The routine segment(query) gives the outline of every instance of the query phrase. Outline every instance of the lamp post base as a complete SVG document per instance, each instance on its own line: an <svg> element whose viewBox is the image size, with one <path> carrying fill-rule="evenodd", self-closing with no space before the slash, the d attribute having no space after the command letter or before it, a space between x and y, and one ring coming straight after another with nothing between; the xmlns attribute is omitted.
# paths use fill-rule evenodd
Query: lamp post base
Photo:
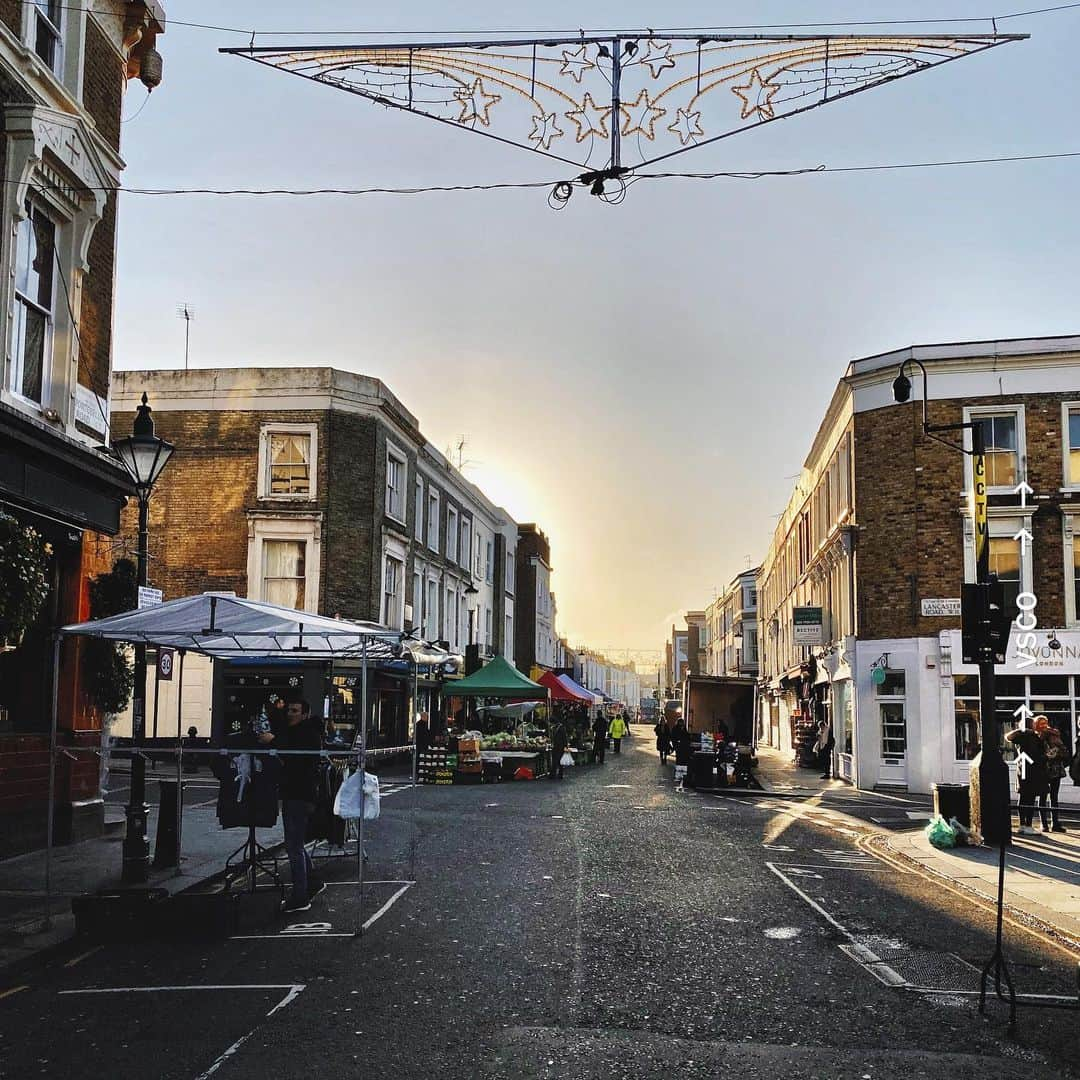
<svg viewBox="0 0 1080 1080"><path fill-rule="evenodd" d="M124 884L142 884L148 880L150 864L150 844L147 834L146 825L149 806L144 804L140 807L127 807L126 829L122 852L122 880Z"/></svg>
<svg viewBox="0 0 1080 1080"><path fill-rule="evenodd" d="M1011 820L1008 767L999 753L980 751L971 763L970 786L970 812L972 829L981 834L987 845L1009 845L1011 837Z"/></svg>

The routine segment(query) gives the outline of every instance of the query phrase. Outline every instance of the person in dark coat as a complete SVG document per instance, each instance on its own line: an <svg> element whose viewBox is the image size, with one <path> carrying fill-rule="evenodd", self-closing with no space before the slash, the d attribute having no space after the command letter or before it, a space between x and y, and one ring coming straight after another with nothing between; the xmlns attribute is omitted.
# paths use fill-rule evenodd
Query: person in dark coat
<svg viewBox="0 0 1080 1080"><path fill-rule="evenodd" d="M1035 832L1032 827L1036 798L1039 802L1045 832L1050 828L1048 803L1049 785L1044 742L1034 730L1024 727L1008 732L1005 737L1018 750L1017 769L1020 826L1017 832L1022 835L1031 835Z"/></svg>
<svg viewBox="0 0 1080 1080"><path fill-rule="evenodd" d="M672 749L672 745L671 734L667 722L665 718L661 718L656 725L654 729L656 736L656 746L659 753L661 764L664 765Z"/></svg>
<svg viewBox="0 0 1080 1080"><path fill-rule="evenodd" d="M1066 775L1069 758L1068 751L1057 728L1053 727L1046 716L1036 716L1033 721L1033 729L1043 742L1047 766L1049 804L1052 821L1052 831L1059 832L1067 831L1066 827L1060 823L1059 808L1059 793L1062 780ZM1045 808L1042 812L1043 831L1047 831L1049 824Z"/></svg>
<svg viewBox="0 0 1080 1080"><path fill-rule="evenodd" d="M591 763L604 763L606 750L608 726L607 721L601 713L597 715L592 724L593 743L590 758Z"/></svg>
<svg viewBox="0 0 1080 1080"><path fill-rule="evenodd" d="M562 780L564 776L561 758L567 746L566 728L561 719L556 717L552 720L549 732L549 739L551 750L550 775L552 779Z"/></svg>
<svg viewBox="0 0 1080 1080"><path fill-rule="evenodd" d="M427 712L421 712L418 718L415 727L414 738L417 754L423 753L430 749L431 743L431 736L429 720Z"/></svg>
<svg viewBox="0 0 1080 1080"><path fill-rule="evenodd" d="M691 741L689 733L683 720L679 718L672 730L671 738L676 758L676 764L688 766L691 760Z"/></svg>

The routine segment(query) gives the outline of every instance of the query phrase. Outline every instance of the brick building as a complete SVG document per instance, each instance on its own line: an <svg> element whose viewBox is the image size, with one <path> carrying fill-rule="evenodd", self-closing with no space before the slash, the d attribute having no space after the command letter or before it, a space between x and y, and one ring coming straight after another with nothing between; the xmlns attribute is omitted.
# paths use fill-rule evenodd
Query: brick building
<svg viewBox="0 0 1080 1080"><path fill-rule="evenodd" d="M44 842L45 833L52 668L51 628L88 616L88 578L109 567L112 553L101 537L115 534L130 485L120 466L95 450L106 439L112 347L117 190L124 164L120 154L121 106L128 78L140 78L151 88L160 82L161 60L154 46L166 20L157 2L120 2L94 12L81 0L31 3L0 0L0 103L3 125L0 153L4 183L0 212L0 259L3 263L0 338L4 345L0 398L0 513L33 530L48 546L48 596L36 623L21 633L0 619L0 857ZM84 754L58 762L56 834L60 843L100 830L103 819L96 758ZM68 642L60 655L59 724L62 745L94 743L101 721L85 695L79 673L80 646ZM14 564L0 555L0 573Z"/></svg>
<svg viewBox="0 0 1080 1080"><path fill-rule="evenodd" d="M970 510L971 458L922 435L922 377L915 377L911 403L895 405L890 387L902 360L913 358L926 365L930 423L978 422L988 445L990 567L1005 584L1009 604L1023 591L1037 596L1038 646L1033 663L1018 656L1015 633L998 679L999 719L1008 727L1020 703L1049 716L1072 747L1080 718L1080 350L1080 336L915 347L852 362L838 385L758 577L763 665L758 735L784 749L798 741L798 727L827 714L833 720L840 774L863 788L890 787L926 792L934 781L965 782L979 738L977 669L961 663L959 601L961 583L975 580L974 548ZM821 609L820 645L800 645L795 609ZM1022 480L1033 488L1031 496L1015 490Z"/></svg>
<svg viewBox="0 0 1080 1080"><path fill-rule="evenodd" d="M757 569L750 569L736 576L725 589L705 610L704 635L706 657L703 673L714 676L758 676Z"/></svg>
<svg viewBox="0 0 1080 1080"><path fill-rule="evenodd" d="M516 579L518 586L516 597L517 624L515 646L518 668L535 678L540 672L558 667L557 636L555 630L555 599L551 587L551 557L549 539L534 522L519 525L516 552Z"/></svg>
<svg viewBox="0 0 1080 1080"><path fill-rule="evenodd" d="M487 654L514 652L506 636L514 621L513 549L505 546L517 527L426 440L417 420L379 379L329 368L240 368L186 371L124 371L114 374L114 421L133 410L143 391L148 392L159 434L177 446L166 477L155 492L150 519L150 578L168 599L205 591L227 591L318 613L379 622L396 629L419 629L425 639L446 641L452 650L463 651L472 633ZM406 735L399 684L382 682L374 729ZM478 608L471 628L464 590L477 589ZM205 724L208 701L195 724Z"/></svg>

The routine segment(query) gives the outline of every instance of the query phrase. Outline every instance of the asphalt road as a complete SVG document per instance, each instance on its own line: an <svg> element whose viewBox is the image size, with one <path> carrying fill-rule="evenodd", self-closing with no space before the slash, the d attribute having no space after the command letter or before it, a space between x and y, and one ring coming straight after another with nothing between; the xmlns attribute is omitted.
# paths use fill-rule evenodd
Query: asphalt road
<svg viewBox="0 0 1080 1080"><path fill-rule="evenodd" d="M394 792L367 838L370 856L362 905L356 885L334 884L300 917L277 917L269 892L245 901L239 935L210 942L79 945L0 985L0 1077L324 1078L355 1075L529 1078L643 1077L932 1078L1035 1079L1079 1076L1080 1038L1076 1013L1024 1009L1012 1038L999 1004L980 1017L972 992L993 943L991 916L923 879L879 861L866 848L890 800L844 794L866 805L823 807L819 801L678 794L640 727L637 738L600 768L575 768L565 781L419 789ZM1075 995L1077 961L1033 935L1009 929L1006 948L1021 991ZM327 864L329 878L344 882L356 871L354 861ZM362 920L369 926L361 938L349 936Z"/></svg>

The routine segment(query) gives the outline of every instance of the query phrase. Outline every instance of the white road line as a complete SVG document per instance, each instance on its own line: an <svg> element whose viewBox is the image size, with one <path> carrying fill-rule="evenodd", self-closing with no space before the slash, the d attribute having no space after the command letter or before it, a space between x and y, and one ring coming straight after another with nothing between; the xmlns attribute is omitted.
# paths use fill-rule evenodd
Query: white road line
<svg viewBox="0 0 1080 1080"><path fill-rule="evenodd" d="M362 924L361 931L365 931L387 912L393 905L414 883L410 882L405 884L399 889L366 921Z"/></svg>
<svg viewBox="0 0 1080 1080"><path fill-rule="evenodd" d="M820 864L783 864L783 869L801 867L816 869L839 870L860 870L868 872L889 872L887 868L873 865L849 862L838 862L840 863Z"/></svg>
<svg viewBox="0 0 1080 1080"><path fill-rule="evenodd" d="M274 990L303 991L305 984L291 984L219 984L118 987L91 988L57 991L61 995L86 995L120 993L142 993L196 991L233 991L246 990L259 991Z"/></svg>
<svg viewBox="0 0 1080 1080"><path fill-rule="evenodd" d="M255 1025L250 1031L235 1042L205 1071L198 1076L195 1080L206 1080L211 1076L231 1057L235 1055L240 1048L258 1029L259 1025ZM305 987L301 984L294 984L284 998L273 1007L267 1014L267 1018L271 1017L279 1010L284 1008L294 1000Z"/></svg>

